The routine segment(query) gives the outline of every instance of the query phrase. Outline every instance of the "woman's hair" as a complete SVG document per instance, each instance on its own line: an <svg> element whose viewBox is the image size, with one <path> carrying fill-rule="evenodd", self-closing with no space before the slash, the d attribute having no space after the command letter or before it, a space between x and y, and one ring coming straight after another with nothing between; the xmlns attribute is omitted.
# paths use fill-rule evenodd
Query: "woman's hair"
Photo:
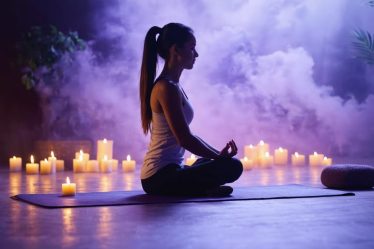
<svg viewBox="0 0 374 249"><path fill-rule="evenodd" d="M156 74L157 58L158 55L166 60L169 55L169 48L175 44L178 47L182 47L186 41L190 38L193 33L192 29L180 23L169 23L162 28L155 26L149 29L145 37L143 55L141 68L140 85L141 116L143 132L147 134L150 129L150 125L152 117L152 113L150 103L150 98ZM156 40L157 33L158 35Z"/></svg>

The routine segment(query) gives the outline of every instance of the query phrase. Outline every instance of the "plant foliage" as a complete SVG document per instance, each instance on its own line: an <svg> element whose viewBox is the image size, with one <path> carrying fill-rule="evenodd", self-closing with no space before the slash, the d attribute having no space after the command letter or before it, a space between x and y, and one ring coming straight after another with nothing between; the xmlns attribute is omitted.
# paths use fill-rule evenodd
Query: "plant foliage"
<svg viewBox="0 0 374 249"><path fill-rule="evenodd" d="M41 69L44 69L43 74L53 73L53 66L60 60L63 55L69 55L78 50L82 50L86 48L86 42L79 37L77 32L69 32L65 34L57 29L56 27L51 25L51 26L44 28L37 26L32 27L29 31L23 34L20 42L18 42L16 46L18 54L17 59L17 65L22 69L22 82L27 89L31 89L40 81L42 76L36 72Z"/></svg>
<svg viewBox="0 0 374 249"><path fill-rule="evenodd" d="M355 40L353 41L353 45L356 50L357 54L357 57L364 60L369 64L374 65L374 35L369 33L370 32L366 31L360 29L355 31L354 30L354 34Z"/></svg>

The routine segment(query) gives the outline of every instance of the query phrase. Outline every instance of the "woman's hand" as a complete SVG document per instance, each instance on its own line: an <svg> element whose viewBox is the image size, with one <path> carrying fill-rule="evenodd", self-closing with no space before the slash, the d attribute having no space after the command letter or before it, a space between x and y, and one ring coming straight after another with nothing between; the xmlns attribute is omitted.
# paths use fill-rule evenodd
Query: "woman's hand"
<svg viewBox="0 0 374 249"><path fill-rule="evenodd" d="M238 150L236 145L234 141L235 140L230 140L226 145L221 151L219 155L221 157L231 158L236 155Z"/></svg>

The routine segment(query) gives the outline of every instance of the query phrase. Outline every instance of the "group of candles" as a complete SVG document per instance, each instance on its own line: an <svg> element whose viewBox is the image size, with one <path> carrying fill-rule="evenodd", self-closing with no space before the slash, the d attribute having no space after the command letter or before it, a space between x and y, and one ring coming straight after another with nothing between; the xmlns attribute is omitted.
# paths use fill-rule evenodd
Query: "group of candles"
<svg viewBox="0 0 374 249"><path fill-rule="evenodd" d="M269 166L273 165L287 165L289 161L288 150L281 147L274 150L274 155L270 155L269 148L269 144L268 144L261 140L256 146L250 145L246 145L244 148L244 158L241 159L241 161L245 170L251 169L256 166L263 168L271 167ZM309 166L330 166L332 163L332 159L325 156L316 152L312 153L314 154L309 155ZM305 155L300 154L296 152L291 155L291 165L296 166L301 166L306 164Z"/></svg>
<svg viewBox="0 0 374 249"><path fill-rule="evenodd" d="M102 172L109 173L118 169L118 160L112 158L113 154L113 141L104 139L97 141L97 160L90 160L90 156L88 153L84 153L82 149L81 151L75 153L75 159L73 159L73 172L77 173L86 172ZM40 164L34 162L34 157L35 156L31 155L30 162L26 164L26 174L53 174L59 171L64 171L64 161L56 158L52 150L51 156L45 159L40 161ZM22 171L22 158L14 156L9 159L9 163L10 171ZM128 155L126 160L122 160L122 170L125 172L130 172L135 171L136 162Z"/></svg>

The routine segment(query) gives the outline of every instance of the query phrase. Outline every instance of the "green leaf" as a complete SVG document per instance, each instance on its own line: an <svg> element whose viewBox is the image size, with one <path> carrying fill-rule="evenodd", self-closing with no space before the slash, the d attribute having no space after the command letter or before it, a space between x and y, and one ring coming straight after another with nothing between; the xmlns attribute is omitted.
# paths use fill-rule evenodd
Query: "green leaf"
<svg viewBox="0 0 374 249"><path fill-rule="evenodd" d="M354 36L355 40L352 43L356 51L356 57L362 59L367 63L370 64L374 64L374 35L371 34L367 31L365 31L360 29L354 31Z"/></svg>

